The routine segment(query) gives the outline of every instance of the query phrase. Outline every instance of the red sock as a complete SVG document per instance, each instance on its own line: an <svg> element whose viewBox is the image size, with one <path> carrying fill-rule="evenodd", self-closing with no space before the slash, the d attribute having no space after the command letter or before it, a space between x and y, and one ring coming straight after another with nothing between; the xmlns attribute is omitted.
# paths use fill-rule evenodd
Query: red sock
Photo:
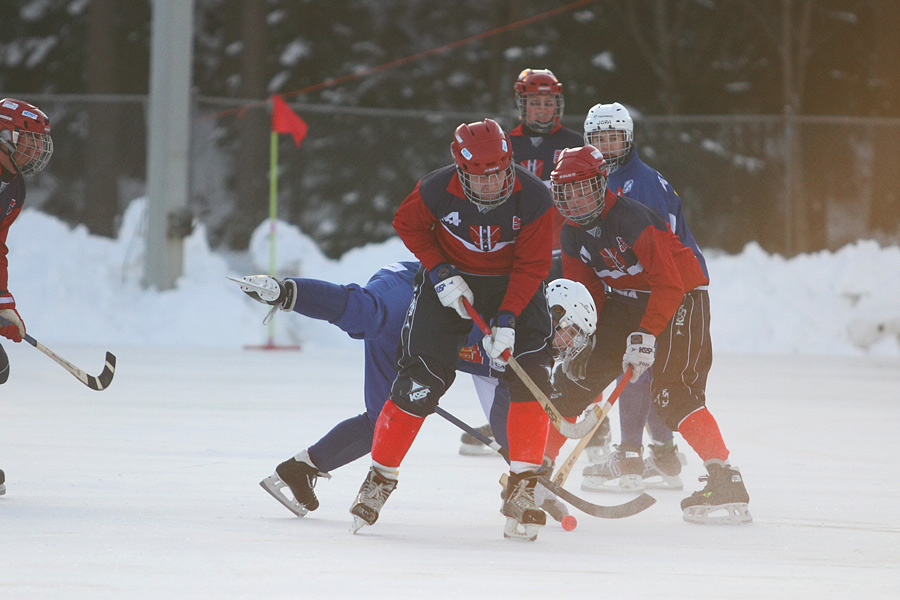
<svg viewBox="0 0 900 600"><path fill-rule="evenodd" d="M547 437L549 421L540 404L536 400L527 402L512 402L509 409L507 424L507 432L509 440L509 460L538 465L541 465Z"/></svg>
<svg viewBox="0 0 900 600"><path fill-rule="evenodd" d="M548 429L547 439L544 451L544 456L549 458L555 461L559 454L560 450L568 438L564 437L555 427L551 426ZM565 421L574 422L578 419L575 417L564 417Z"/></svg>
<svg viewBox="0 0 900 600"><path fill-rule="evenodd" d="M385 467L398 468L417 435L424 421L424 417L413 415L400 409L392 401L388 400L378 418L375 427L371 456L374 461Z"/></svg>
<svg viewBox="0 0 900 600"><path fill-rule="evenodd" d="M686 417L679 426L678 431L704 462L712 459L727 460L730 452L726 447L715 419L707 408L703 407Z"/></svg>

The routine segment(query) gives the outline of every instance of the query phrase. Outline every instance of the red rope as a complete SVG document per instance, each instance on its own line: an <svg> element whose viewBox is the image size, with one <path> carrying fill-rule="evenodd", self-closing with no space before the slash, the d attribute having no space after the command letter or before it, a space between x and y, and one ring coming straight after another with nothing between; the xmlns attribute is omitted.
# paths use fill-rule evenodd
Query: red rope
<svg viewBox="0 0 900 600"><path fill-rule="evenodd" d="M334 79L325 81L297 90L279 94L285 98L317 91L370 75L397 66L415 61L424 57L454 49L469 43L519 28L537 21L542 20L596 1L597 0L576 0L576 1L558 8L471 36L445 45L375 66L359 73L350 74ZM266 104L268 100L255 102L236 109L229 109L210 116L219 116L235 112L237 112L240 119L248 109Z"/></svg>

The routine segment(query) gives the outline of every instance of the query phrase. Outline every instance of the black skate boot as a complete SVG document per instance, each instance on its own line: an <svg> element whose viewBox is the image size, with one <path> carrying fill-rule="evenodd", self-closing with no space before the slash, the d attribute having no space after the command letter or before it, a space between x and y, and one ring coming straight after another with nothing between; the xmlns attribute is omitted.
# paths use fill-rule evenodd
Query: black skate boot
<svg viewBox="0 0 900 600"><path fill-rule="evenodd" d="M615 446L615 450L604 462L584 468L581 489L591 491L639 492L644 489L643 479L644 465L641 446L634 446L623 444Z"/></svg>
<svg viewBox="0 0 900 600"><path fill-rule="evenodd" d="M319 502L315 494L314 489L318 477L330 478L329 474L320 472L313 464L306 450L278 465L275 470L275 474L271 475L260 482L261 487L294 514L300 517L304 516L310 511L316 510L319 506ZM289 488L294 497L289 497L284 491L285 487Z"/></svg>
<svg viewBox="0 0 900 600"><path fill-rule="evenodd" d="M366 479L362 485L350 511L354 517L350 531L355 534L361 528L366 525L372 526L377 520L384 504L397 485L397 479L385 478L374 466L371 467Z"/></svg>
<svg viewBox="0 0 900 600"><path fill-rule="evenodd" d="M504 538L532 541L536 539L539 527L546 525L546 515L535 503L535 489L537 482L537 471L527 471L522 473L510 473L507 481L506 492L506 498L501 508L501 514L507 517L507 522L504 528Z"/></svg>
<svg viewBox="0 0 900 600"><path fill-rule="evenodd" d="M739 470L719 460L711 460L704 463L709 474L698 479L706 482L706 487L681 501L684 521L695 523L715 523L738 524L753 522L748 509L749 497Z"/></svg>
<svg viewBox="0 0 900 600"><path fill-rule="evenodd" d="M459 449L459 454L467 456L483 456L496 454L492 449L467 432L464 432L461 436L461 445ZM489 438L494 439L493 432L489 423L477 428L478 432Z"/></svg>
<svg viewBox="0 0 900 600"><path fill-rule="evenodd" d="M671 439L664 444L650 443L649 452L644 461L643 483L646 489L670 489L679 490L683 489L683 483L679 476L682 468L682 464L678 455L678 448Z"/></svg>
<svg viewBox="0 0 900 600"><path fill-rule="evenodd" d="M609 418L605 416L599 427L588 443L585 449L585 453L589 461L593 464L599 464L604 462L609 456L611 452L611 434Z"/></svg>
<svg viewBox="0 0 900 600"><path fill-rule="evenodd" d="M0 495L4 495L6 491L5 484L5 474L1 468L0 471Z"/></svg>

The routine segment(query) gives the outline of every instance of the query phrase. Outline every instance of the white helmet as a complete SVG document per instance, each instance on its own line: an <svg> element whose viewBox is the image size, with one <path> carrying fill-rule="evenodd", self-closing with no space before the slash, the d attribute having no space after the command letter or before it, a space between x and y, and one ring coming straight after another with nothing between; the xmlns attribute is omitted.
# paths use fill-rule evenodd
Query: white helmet
<svg viewBox="0 0 900 600"><path fill-rule="evenodd" d="M611 172L623 165L630 154L633 144L633 121L628 111L622 104L617 102L610 104L597 104L588 111L584 124L584 142L600 150L609 166ZM600 141L598 131L616 131L624 133L624 139L614 142Z"/></svg>
<svg viewBox="0 0 900 600"><path fill-rule="evenodd" d="M554 325L554 333L552 347L555 360L571 360L587 346L597 327L597 311L593 298L587 288L581 283L567 279L561 278L553 281L547 286L546 295L548 305Z"/></svg>

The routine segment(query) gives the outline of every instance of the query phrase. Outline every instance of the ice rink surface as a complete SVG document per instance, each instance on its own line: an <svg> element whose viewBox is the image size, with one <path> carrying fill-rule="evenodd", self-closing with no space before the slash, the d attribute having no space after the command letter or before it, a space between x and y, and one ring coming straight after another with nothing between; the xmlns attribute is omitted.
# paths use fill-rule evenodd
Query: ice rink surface
<svg viewBox="0 0 900 600"><path fill-rule="evenodd" d="M399 484L375 525L351 536L349 506L368 468L368 457L336 471L316 488L323 506L302 519L292 516L257 485L278 463L317 440L337 422L362 411L362 344L340 348L305 348L299 352L128 346L114 347L63 345L52 349L92 374L99 374L105 349L118 355L118 368L112 385L104 392L93 392L32 347L3 342L12 362L12 379L0 389L0 465L7 473L7 495L0 497L0 599L191 598L438 598L793 599L897 598L900 591L900 465L895 441L900 425L900 358L718 354L710 376L707 400L747 484L754 524L743 526L701 526L682 522L680 499L700 486L701 462L679 436L675 437L688 459L684 492L653 491L658 503L636 517L603 521L574 511L579 527L568 533L551 520L534 543L503 540L498 479L506 467L500 458L459 456L459 430L436 415L429 418L402 466ZM475 427L484 423L470 380L463 374L440 404ZM583 458L566 487L598 504L621 503L622 495L579 491Z"/></svg>

